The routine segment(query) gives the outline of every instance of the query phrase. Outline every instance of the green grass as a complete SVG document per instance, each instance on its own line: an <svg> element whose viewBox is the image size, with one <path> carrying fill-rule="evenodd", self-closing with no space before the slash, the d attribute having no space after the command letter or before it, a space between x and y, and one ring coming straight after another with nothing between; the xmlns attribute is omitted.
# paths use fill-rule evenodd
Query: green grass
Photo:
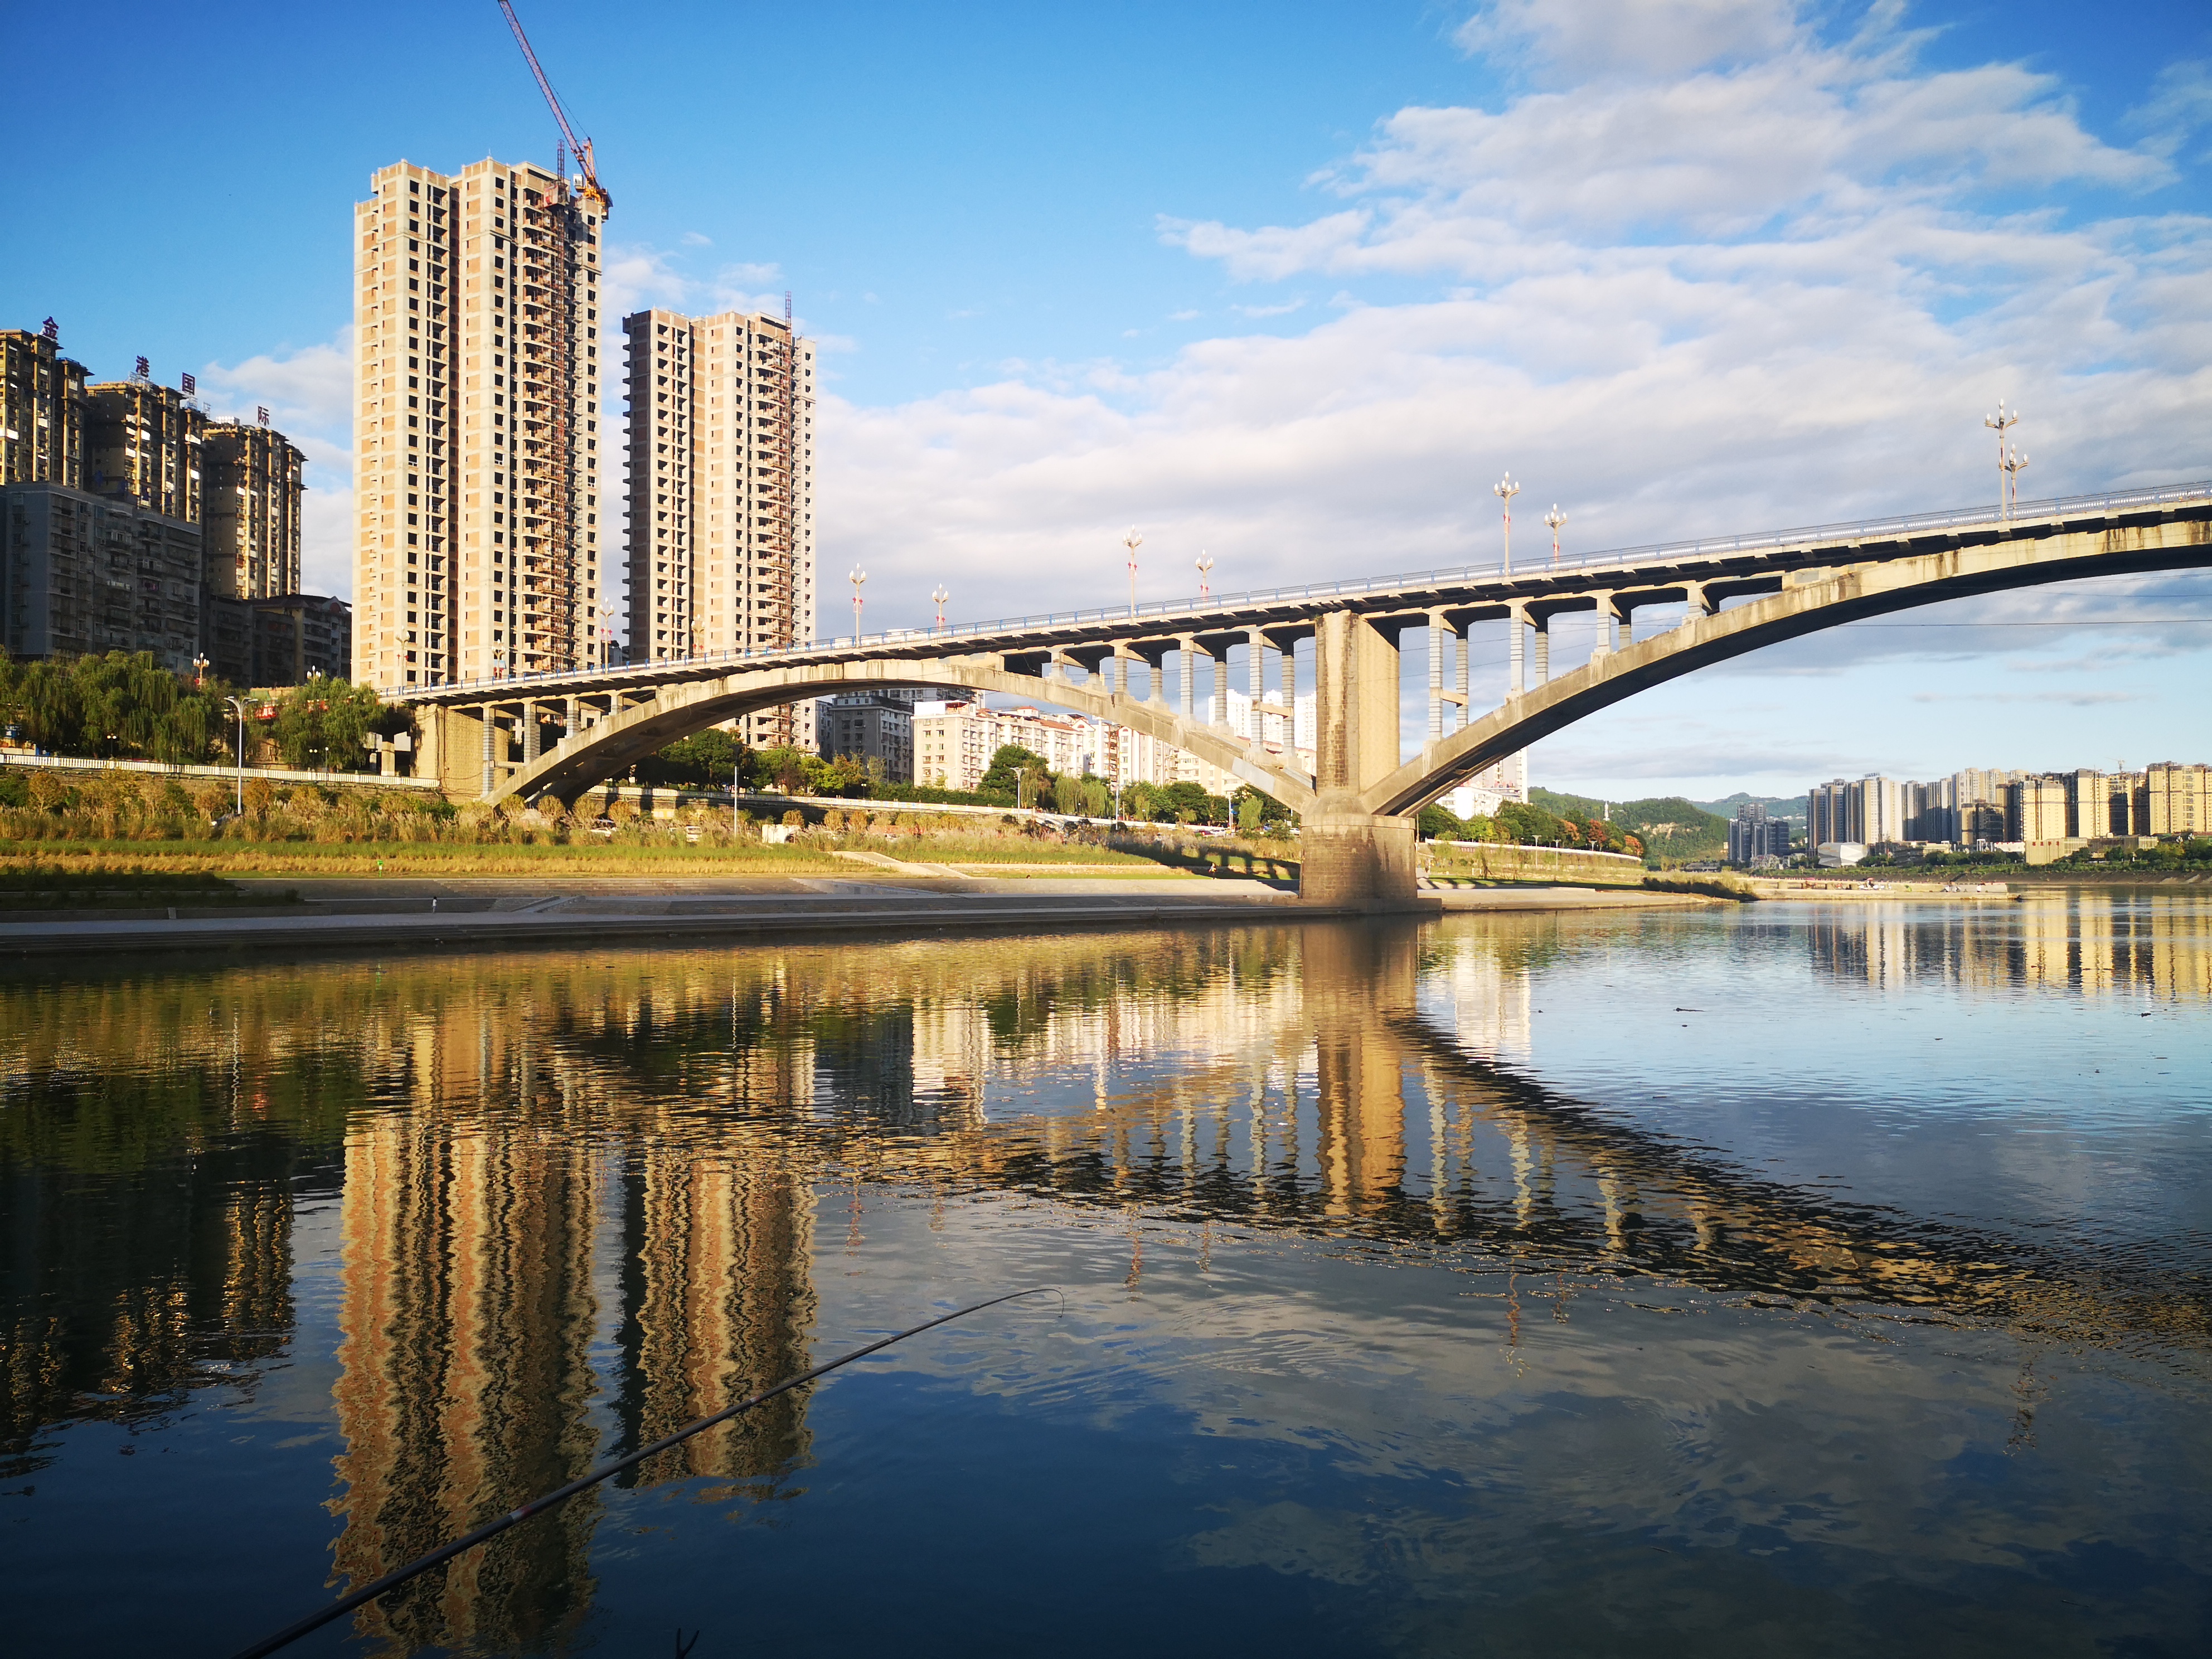
<svg viewBox="0 0 2212 1659"><path fill-rule="evenodd" d="M47 867L73 881L96 873L104 884L118 874L207 877L211 875L511 874L547 872L783 874L847 868L817 848L746 843L719 848L672 842L612 842L593 845L477 844L440 842L258 842L224 840L0 842L0 875Z"/></svg>

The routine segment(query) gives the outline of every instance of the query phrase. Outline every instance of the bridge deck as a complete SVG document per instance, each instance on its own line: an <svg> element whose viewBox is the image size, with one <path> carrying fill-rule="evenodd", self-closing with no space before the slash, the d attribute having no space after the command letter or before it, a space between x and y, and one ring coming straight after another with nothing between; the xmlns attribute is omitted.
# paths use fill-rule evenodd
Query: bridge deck
<svg viewBox="0 0 2212 1659"><path fill-rule="evenodd" d="M1494 563L1116 608L1081 610L922 629L899 629L749 653L738 651L621 666L382 690L387 701L469 705L499 698L551 697L651 689L718 672L859 660L927 659L986 653L1066 652L1188 635L1211 641L1258 629L1307 632L1316 612L1345 608L1377 617L1448 611L1455 623L1504 614L1518 601L1537 614L1573 608L1600 592L1656 603L1694 581L1713 599L1774 590L1789 573L2124 525L2212 516L2212 483L2194 483L2021 504L2005 520L1987 507L1897 516L1757 535L1723 537L1599 552L1509 570Z"/></svg>

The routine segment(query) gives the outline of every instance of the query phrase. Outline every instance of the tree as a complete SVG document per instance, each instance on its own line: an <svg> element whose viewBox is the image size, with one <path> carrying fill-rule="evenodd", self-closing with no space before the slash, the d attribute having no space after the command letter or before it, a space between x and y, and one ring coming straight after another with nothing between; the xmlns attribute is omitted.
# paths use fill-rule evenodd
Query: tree
<svg viewBox="0 0 2212 1659"><path fill-rule="evenodd" d="M1045 757L1018 744L1001 744L980 782L980 793L996 804L1035 804L1049 783L1050 770Z"/></svg>
<svg viewBox="0 0 2212 1659"><path fill-rule="evenodd" d="M637 764L639 781L654 785L692 784L714 787L727 785L750 755L728 731L709 729L678 740Z"/></svg>
<svg viewBox="0 0 2212 1659"><path fill-rule="evenodd" d="M372 688L324 678L288 689L278 703L273 736L286 765L296 769L355 770L362 764L368 740L381 707Z"/></svg>
<svg viewBox="0 0 2212 1659"><path fill-rule="evenodd" d="M1464 822L1440 805L1432 803L1422 808L1417 817L1417 834L1420 839L1458 841L1470 839Z"/></svg>

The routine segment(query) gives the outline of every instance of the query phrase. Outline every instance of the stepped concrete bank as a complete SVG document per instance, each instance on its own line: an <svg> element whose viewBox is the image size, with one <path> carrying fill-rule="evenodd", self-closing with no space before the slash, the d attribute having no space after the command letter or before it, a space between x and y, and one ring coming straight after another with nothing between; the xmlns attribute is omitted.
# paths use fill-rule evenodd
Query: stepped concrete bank
<svg viewBox="0 0 2212 1659"><path fill-rule="evenodd" d="M155 952L208 956L249 950L315 954L369 948L429 949L730 945L805 936L1176 926L1272 926L1364 914L1357 907L1318 905L1250 880L1187 878L1128 880L852 879L830 877L744 879L622 878L562 883L558 891L540 879L486 878L234 881L248 902L220 908L190 905L21 915L0 923L0 962ZM1539 887L1483 889L1422 896L1419 908L1439 917L1448 910L1565 910L1705 903L1694 896Z"/></svg>

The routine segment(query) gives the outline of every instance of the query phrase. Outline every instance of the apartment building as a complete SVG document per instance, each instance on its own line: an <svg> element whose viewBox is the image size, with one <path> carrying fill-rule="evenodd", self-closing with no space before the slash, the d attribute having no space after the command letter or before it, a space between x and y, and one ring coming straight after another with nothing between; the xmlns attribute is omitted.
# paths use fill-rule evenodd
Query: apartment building
<svg viewBox="0 0 2212 1659"><path fill-rule="evenodd" d="M370 198L356 204L356 471L354 679L381 685L428 684L575 667L591 660L599 615L598 300L601 214L563 179L537 166L485 159L449 175L402 161L373 174Z"/></svg>
<svg viewBox="0 0 2212 1659"><path fill-rule="evenodd" d="M1729 826L1727 859L1730 864L1749 865L1764 859L1786 859L1790 854L1791 837L1788 820L1769 817L1765 805L1757 803L1741 803Z"/></svg>
<svg viewBox="0 0 2212 1659"><path fill-rule="evenodd" d="M1826 842L1852 842L1870 846L1908 841L1907 809L1914 785L1873 774L1856 781L1832 780L1808 789L1808 839L1815 848Z"/></svg>
<svg viewBox="0 0 2212 1659"><path fill-rule="evenodd" d="M184 391L152 382L143 357L130 380L92 384L86 388L83 418L87 486L93 493L128 496L161 515L194 524L202 523L203 449L208 416Z"/></svg>
<svg viewBox="0 0 2212 1659"><path fill-rule="evenodd" d="M2212 835L2212 768L2203 763L2155 763L2146 768L2138 793L2142 804L2136 833L2160 836Z"/></svg>
<svg viewBox="0 0 2212 1659"><path fill-rule="evenodd" d="M2006 785L2006 841L2039 843L2069 840L2072 830L2073 801L2068 779L2056 775L2025 775Z"/></svg>
<svg viewBox="0 0 2212 1659"><path fill-rule="evenodd" d="M630 660L639 662L778 648L813 639L817 621L811 490L815 343L794 335L787 318L732 312L696 318L654 308L625 318L629 446L627 575ZM754 748L816 747L816 704L811 701L747 714L734 726L739 738Z"/></svg>
<svg viewBox="0 0 2212 1659"><path fill-rule="evenodd" d="M45 482L0 486L0 647L15 659L148 651L173 672L188 672L203 638L202 541L199 526L167 516L129 499L104 496Z"/></svg>
<svg viewBox="0 0 2212 1659"><path fill-rule="evenodd" d="M1140 782L1159 785L1194 782L1210 794L1228 796L1243 785L1231 773L1162 740L1100 719L1024 707L1001 709L968 701L926 701L915 703L913 720L915 782L932 787L969 792L977 790L999 748L1011 744L1039 754L1054 774L1097 776L1117 789Z"/></svg>
<svg viewBox="0 0 2212 1659"><path fill-rule="evenodd" d="M909 783L915 781L914 714L916 704L931 695L914 688L870 688L820 700L814 719L821 751L826 757L848 757L880 769L880 775L887 781Z"/></svg>
<svg viewBox="0 0 2212 1659"><path fill-rule="evenodd" d="M210 594L228 599L254 600L300 594L301 580L301 503L306 455L283 435L264 423L209 424L199 446L205 475L201 493L206 565L205 583Z"/></svg>
<svg viewBox="0 0 2212 1659"><path fill-rule="evenodd" d="M84 365L60 355L58 325L49 318L41 331L0 329L0 486L49 481L71 489L83 487L83 406L87 374Z"/></svg>

